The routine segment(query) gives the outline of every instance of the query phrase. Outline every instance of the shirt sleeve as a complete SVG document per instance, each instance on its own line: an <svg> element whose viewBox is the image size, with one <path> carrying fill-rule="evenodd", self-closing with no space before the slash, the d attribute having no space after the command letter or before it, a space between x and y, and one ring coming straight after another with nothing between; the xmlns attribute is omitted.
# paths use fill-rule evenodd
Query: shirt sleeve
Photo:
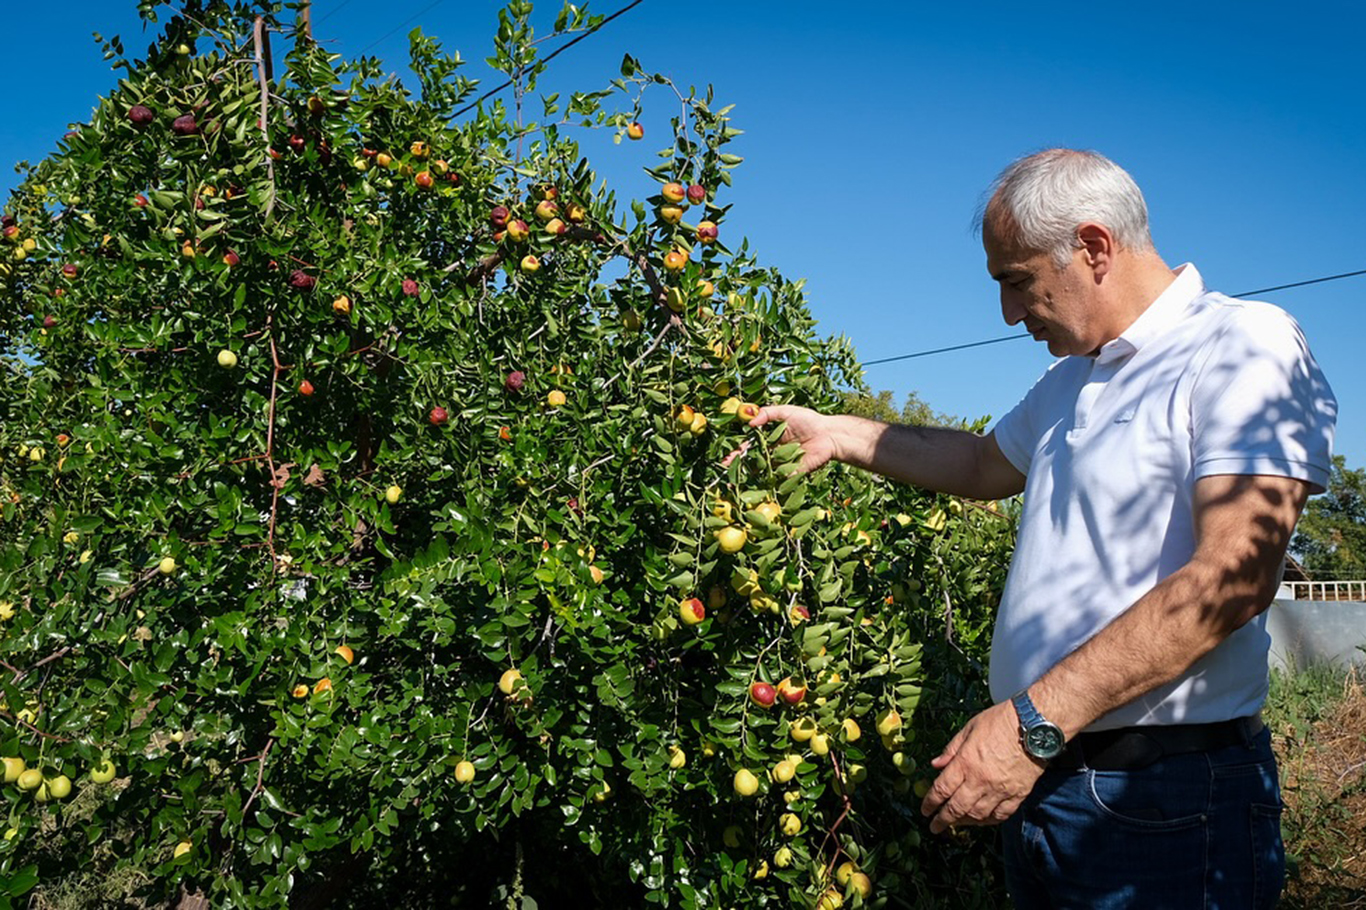
<svg viewBox="0 0 1366 910"><path fill-rule="evenodd" d="M1027 475L1033 455L1042 434L1040 409L1048 394L1044 387L1057 379L1056 368L1065 361L1060 360L1053 363L1014 407L997 421L992 430L992 434L1006 459L1022 474Z"/></svg>
<svg viewBox="0 0 1366 910"><path fill-rule="evenodd" d="M1328 482L1337 410L1337 400L1309 349L1298 323L1281 309L1264 303L1242 303L1233 310L1224 328L1214 337L1196 377L1191 398L1193 462L1195 478L1224 474L1257 474L1291 477L1309 482L1320 493Z"/></svg>

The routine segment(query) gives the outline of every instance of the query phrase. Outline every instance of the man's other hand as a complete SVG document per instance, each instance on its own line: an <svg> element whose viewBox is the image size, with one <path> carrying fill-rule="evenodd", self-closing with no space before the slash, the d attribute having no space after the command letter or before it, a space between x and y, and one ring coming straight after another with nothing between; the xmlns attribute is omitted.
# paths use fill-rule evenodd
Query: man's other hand
<svg viewBox="0 0 1366 910"><path fill-rule="evenodd" d="M1011 816L1030 793L1044 769L1043 765L1027 755L1019 741L1019 720L1010 702L1001 702L976 715L958 732L931 765L941 772L922 802L921 813L930 819L931 833L939 834L952 825L996 825Z"/></svg>

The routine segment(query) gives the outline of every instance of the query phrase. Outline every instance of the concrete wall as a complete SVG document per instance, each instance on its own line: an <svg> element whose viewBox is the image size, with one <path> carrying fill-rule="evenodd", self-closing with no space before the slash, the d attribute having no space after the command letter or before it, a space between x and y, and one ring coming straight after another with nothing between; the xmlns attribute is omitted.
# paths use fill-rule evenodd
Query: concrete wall
<svg viewBox="0 0 1366 910"><path fill-rule="evenodd" d="M1273 667L1301 668L1311 664L1330 662L1344 664L1366 665L1366 655L1358 646L1366 646L1366 603L1345 601L1327 602L1284 600L1277 598L1267 613L1267 630L1271 637L1270 662Z"/></svg>

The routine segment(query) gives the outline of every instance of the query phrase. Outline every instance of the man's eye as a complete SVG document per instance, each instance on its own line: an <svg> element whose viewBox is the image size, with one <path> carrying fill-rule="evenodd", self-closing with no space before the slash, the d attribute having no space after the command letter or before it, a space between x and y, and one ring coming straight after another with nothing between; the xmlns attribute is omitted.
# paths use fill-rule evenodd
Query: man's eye
<svg viewBox="0 0 1366 910"><path fill-rule="evenodd" d="M1007 281L1008 285L1015 289L1024 289L1032 280L1032 276L1024 276Z"/></svg>

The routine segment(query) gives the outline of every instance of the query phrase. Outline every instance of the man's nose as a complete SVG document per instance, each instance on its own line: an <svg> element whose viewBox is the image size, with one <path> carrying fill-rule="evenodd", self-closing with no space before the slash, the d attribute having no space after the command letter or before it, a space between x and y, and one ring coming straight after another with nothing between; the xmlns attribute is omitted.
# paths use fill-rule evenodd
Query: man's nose
<svg viewBox="0 0 1366 910"><path fill-rule="evenodd" d="M1001 296L1002 317L1008 325L1015 325L1023 321L1026 315L1026 309L1005 290L1003 290Z"/></svg>

